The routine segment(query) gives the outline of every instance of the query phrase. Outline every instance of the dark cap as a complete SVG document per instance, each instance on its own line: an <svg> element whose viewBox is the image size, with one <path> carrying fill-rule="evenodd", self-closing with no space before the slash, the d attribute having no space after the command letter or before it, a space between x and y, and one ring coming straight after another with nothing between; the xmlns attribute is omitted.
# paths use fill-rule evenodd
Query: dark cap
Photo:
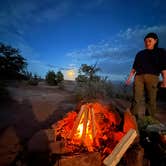
<svg viewBox="0 0 166 166"><path fill-rule="evenodd" d="M147 38L151 38L159 40L158 39L158 37L156 33L150 32L152 33L148 33L145 37L144 40Z"/></svg>

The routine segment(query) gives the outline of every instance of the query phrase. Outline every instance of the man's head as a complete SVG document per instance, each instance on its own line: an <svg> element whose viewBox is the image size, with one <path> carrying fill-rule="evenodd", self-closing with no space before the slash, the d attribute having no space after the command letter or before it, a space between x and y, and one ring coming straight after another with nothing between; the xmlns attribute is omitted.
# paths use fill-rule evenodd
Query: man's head
<svg viewBox="0 0 166 166"><path fill-rule="evenodd" d="M159 40L157 34L156 34L152 32L150 33L149 33L145 36L144 40L145 46L146 49L151 50L158 47L158 42Z"/></svg>

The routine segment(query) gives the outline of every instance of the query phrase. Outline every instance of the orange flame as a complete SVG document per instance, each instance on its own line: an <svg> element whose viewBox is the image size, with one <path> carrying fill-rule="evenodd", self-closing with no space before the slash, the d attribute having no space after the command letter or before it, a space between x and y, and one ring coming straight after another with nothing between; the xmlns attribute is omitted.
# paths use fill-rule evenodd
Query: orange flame
<svg viewBox="0 0 166 166"><path fill-rule="evenodd" d="M84 111L83 109L81 113L79 113L78 117L80 117L81 116L80 120L79 118L76 119L76 120L73 128L71 132L76 132L74 134L74 135L70 133L71 135L68 137L74 142L72 143L78 144L82 143L83 144L88 148L88 151L93 151L93 146L92 148L93 141L92 126L91 122L92 124L92 119L90 117L90 113L88 109L86 108ZM74 130L76 126L76 130L74 131ZM77 124L78 122L78 126ZM86 118L88 119L85 119Z"/></svg>
<svg viewBox="0 0 166 166"><path fill-rule="evenodd" d="M83 127L83 125L84 113L81 118L80 122L78 126L77 131L74 136L76 137L74 138L77 138L81 139L83 132L84 125Z"/></svg>
<svg viewBox="0 0 166 166"><path fill-rule="evenodd" d="M126 131L119 131L119 126L121 122L121 119L119 115L116 111L111 110L110 107L105 106L99 103L89 103L82 106L84 106L82 111L82 108L79 113L73 112L68 113L66 117L58 122L56 126L55 125L56 133L56 134L61 136L65 140L71 145L73 145L72 150L73 151L73 147L77 147L82 145L89 151L102 151L103 154L107 154L110 153L119 141L124 135Z"/></svg>

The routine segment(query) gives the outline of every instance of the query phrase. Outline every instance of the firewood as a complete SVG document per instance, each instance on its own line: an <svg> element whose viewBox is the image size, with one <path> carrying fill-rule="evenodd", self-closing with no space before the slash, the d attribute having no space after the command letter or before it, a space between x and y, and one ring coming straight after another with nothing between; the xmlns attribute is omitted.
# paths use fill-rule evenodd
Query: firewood
<svg viewBox="0 0 166 166"><path fill-rule="evenodd" d="M92 109L94 108L90 109L91 118L92 124L92 134L93 140L95 138L96 134L96 125L95 120L94 109Z"/></svg>
<svg viewBox="0 0 166 166"><path fill-rule="evenodd" d="M89 109L86 109L84 112L83 126L82 138L82 142L84 142L86 137L86 132L88 120L89 113Z"/></svg>
<svg viewBox="0 0 166 166"><path fill-rule="evenodd" d="M116 166L117 164L120 160L126 151L133 142L137 135L137 134L136 130L132 129L130 129L127 133L120 141L116 146L110 155L105 158L103 162L106 166Z"/></svg>
<svg viewBox="0 0 166 166"><path fill-rule="evenodd" d="M101 166L101 156L99 152L92 152L90 153L83 153L71 156L61 156L54 165L55 166Z"/></svg>
<svg viewBox="0 0 166 166"><path fill-rule="evenodd" d="M72 130L71 131L71 132L68 137L70 139L72 139L74 135L75 134L79 124L82 116L85 110L86 109L88 109L84 106L85 105L81 106L81 109L77 117Z"/></svg>

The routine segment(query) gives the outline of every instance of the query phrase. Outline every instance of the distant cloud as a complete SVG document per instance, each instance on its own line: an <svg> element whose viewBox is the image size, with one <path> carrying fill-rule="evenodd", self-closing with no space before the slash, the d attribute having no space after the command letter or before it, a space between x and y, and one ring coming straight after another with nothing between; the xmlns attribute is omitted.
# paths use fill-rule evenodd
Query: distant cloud
<svg viewBox="0 0 166 166"><path fill-rule="evenodd" d="M127 75L132 66L133 61L135 56L138 51L144 48L144 45L143 40L145 35L150 32L155 32L158 34L160 41L160 46L165 48L166 46L166 25L163 25L159 26L153 26L149 27L143 26L145 27L138 26L135 28L129 28L116 34L112 40L113 41L102 41L101 43L90 45L86 48L81 50L77 50L72 52L70 52L66 55L76 59L80 66L80 63L85 63L92 64L96 62L98 62L98 66L102 69L102 73L105 74L116 75L116 78L120 78L120 74L122 78L122 76Z"/></svg>
<svg viewBox="0 0 166 166"><path fill-rule="evenodd" d="M24 34L29 33L29 27L30 29L33 25L34 27L37 25L39 26L40 23L47 23L48 21L52 21L52 22L56 21L64 16L68 13L70 6L70 4L65 0L58 0L56 1L52 0L48 1L32 0L27 1L15 0L9 1L7 0L2 3L1 2L0 11L0 32L1 40L9 43L16 43L14 44L20 43L24 43L24 45L28 45L24 38Z"/></svg>
<svg viewBox="0 0 166 166"><path fill-rule="evenodd" d="M27 31L29 26L35 25L35 23L43 23L47 21L56 21L60 18L64 16L68 13L70 6L70 5L67 0L55 1L54 0L48 1L43 1L35 0L37 1L31 0L27 1L13 0L9 3L7 0L0 8L0 32L7 32L13 30L15 34L21 35L26 31Z"/></svg>
<svg viewBox="0 0 166 166"><path fill-rule="evenodd" d="M160 43L162 47L166 47L166 25L161 25L159 26L153 26L149 27L145 26L143 27L139 26L135 28L129 28L127 29L128 30L122 31L117 35L119 39L126 40L132 42L132 41L139 46L140 46L140 42L141 44L146 34L150 32L154 32L158 34L160 41Z"/></svg>
<svg viewBox="0 0 166 166"><path fill-rule="evenodd" d="M57 21L61 18L67 14L70 9L70 3L66 0L53 0L45 1L35 0L23 1L19 0L15 0L9 1L7 0L2 3L1 2L0 11L0 35L1 37L0 42L1 42L12 45L13 47L18 48L21 50L22 55L27 59L28 63L28 69L37 73L41 73L41 70L45 72L49 69L51 69L51 67L41 61L39 61L41 55L38 54L36 50L34 50L32 46L25 40L24 35L29 32L29 28L33 26L40 25L44 23Z"/></svg>

